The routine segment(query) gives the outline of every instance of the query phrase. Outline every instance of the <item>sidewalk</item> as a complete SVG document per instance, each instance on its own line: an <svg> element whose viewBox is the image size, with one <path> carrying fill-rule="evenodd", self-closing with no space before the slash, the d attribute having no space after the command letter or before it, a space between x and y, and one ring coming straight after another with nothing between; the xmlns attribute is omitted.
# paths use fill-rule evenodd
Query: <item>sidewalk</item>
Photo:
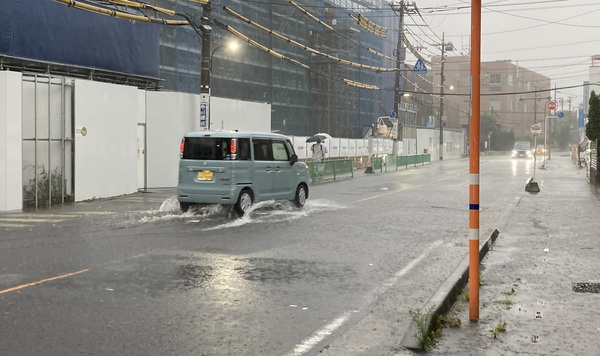
<svg viewBox="0 0 600 356"><path fill-rule="evenodd" d="M450 314L459 317L462 323L461 327L444 328L435 348L429 354L438 355L598 355L600 346L600 211L598 195L586 180L584 171L576 168L569 157L556 155L548 162L546 170L540 170L536 177L541 190L538 194L524 192L506 222L496 228L501 232L495 244L481 263L481 280L478 322L469 322L469 301L460 300L455 304ZM506 330L500 331L503 324Z"/></svg>

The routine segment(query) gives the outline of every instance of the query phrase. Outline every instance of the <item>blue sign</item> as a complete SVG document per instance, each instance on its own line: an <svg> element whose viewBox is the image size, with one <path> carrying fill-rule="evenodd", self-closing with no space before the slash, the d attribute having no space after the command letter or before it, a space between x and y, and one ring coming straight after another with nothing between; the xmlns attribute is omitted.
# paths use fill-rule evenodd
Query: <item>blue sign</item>
<svg viewBox="0 0 600 356"><path fill-rule="evenodd" d="M434 127L434 123L429 121L429 122L426 123L426 127L428 128L432 128Z"/></svg>
<svg viewBox="0 0 600 356"><path fill-rule="evenodd" d="M581 129L583 129L585 125L584 124L584 109L579 109L578 114L578 127Z"/></svg>
<svg viewBox="0 0 600 356"><path fill-rule="evenodd" d="M391 118L395 118L396 117L396 113L392 111L391 113L390 111L389 117Z"/></svg>
<svg viewBox="0 0 600 356"><path fill-rule="evenodd" d="M557 115L558 118L563 118L564 117L564 113L561 111L562 112L558 112Z"/></svg>
<svg viewBox="0 0 600 356"><path fill-rule="evenodd" d="M427 74L427 68L422 58L418 58L418 59L414 67L413 68L412 72L416 74Z"/></svg>
<svg viewBox="0 0 600 356"><path fill-rule="evenodd" d="M447 125L445 121L443 121L441 125L442 127L446 127L446 125Z"/></svg>
<svg viewBox="0 0 600 356"><path fill-rule="evenodd" d="M207 111L207 104L205 103L201 103L200 106L200 126L202 127L206 127Z"/></svg>

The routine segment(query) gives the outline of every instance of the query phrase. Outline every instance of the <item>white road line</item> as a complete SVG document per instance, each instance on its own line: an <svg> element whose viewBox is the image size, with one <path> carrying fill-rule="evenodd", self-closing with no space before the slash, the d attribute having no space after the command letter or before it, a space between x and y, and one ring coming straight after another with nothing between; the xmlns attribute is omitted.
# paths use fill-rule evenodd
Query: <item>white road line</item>
<svg viewBox="0 0 600 356"><path fill-rule="evenodd" d="M351 312L346 310L343 315L335 319L330 323L326 325L319 330L315 332L312 336L304 340L298 344L294 347L293 351L289 352L286 356L296 356L303 355L310 350L320 342L337 330L340 327L350 318Z"/></svg>
<svg viewBox="0 0 600 356"><path fill-rule="evenodd" d="M293 350L286 354L285 356L300 356L305 354L344 324L350 317L353 311L345 311L341 316L333 320L331 323L327 324L317 331L311 336L295 346ZM405 275L427 256L429 252L443 243L443 240L438 240L430 244L420 256L414 259L392 277L383 283L383 287L375 289L373 294L380 294L384 292L396 283L399 278ZM370 295L368 300L374 300L375 295Z"/></svg>

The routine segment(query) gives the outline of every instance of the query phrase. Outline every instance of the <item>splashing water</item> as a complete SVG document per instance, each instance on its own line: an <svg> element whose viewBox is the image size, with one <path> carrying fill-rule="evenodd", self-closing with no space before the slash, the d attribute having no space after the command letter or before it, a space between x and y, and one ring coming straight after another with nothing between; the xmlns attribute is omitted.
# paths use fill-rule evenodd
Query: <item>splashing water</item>
<svg viewBox="0 0 600 356"><path fill-rule="evenodd" d="M282 201L265 201L254 204L242 217L232 213L232 207L228 205L212 204L206 204L192 205L187 212L182 212L176 196L172 196L164 200L158 210L148 211L137 222L142 223L176 220L183 220L187 223L200 223L210 219L222 220L224 223L205 229L205 231L243 226L249 224L265 222L291 221L317 213L324 211L341 209L345 207L326 200L314 200L308 201L304 207L299 209L290 202Z"/></svg>

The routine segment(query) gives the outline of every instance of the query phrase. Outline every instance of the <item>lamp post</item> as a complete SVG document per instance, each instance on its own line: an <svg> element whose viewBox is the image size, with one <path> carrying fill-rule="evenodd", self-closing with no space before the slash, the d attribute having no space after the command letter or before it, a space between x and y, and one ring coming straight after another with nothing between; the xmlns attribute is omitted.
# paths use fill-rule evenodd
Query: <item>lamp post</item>
<svg viewBox="0 0 600 356"><path fill-rule="evenodd" d="M237 49L238 45L237 42L233 42L233 41L227 44L217 46L212 52L210 56L209 67L209 73L212 73L212 64L215 53L218 49L225 47L231 49L229 50L233 50Z"/></svg>
<svg viewBox="0 0 600 356"><path fill-rule="evenodd" d="M238 46L237 42L230 42L229 44L217 46L211 53L208 62L208 69L206 73L207 80L206 87L208 88L207 95L201 94L201 103L204 99L208 107L206 124L207 122L207 129L211 130L211 114L210 116L211 110L211 91L210 87L211 83L212 65L215 52L221 48L225 47L231 50L235 50ZM204 74L202 77L204 81ZM201 88L204 89L205 85ZM206 93L203 90L202 93ZM201 110L201 116L202 114L202 108Z"/></svg>

